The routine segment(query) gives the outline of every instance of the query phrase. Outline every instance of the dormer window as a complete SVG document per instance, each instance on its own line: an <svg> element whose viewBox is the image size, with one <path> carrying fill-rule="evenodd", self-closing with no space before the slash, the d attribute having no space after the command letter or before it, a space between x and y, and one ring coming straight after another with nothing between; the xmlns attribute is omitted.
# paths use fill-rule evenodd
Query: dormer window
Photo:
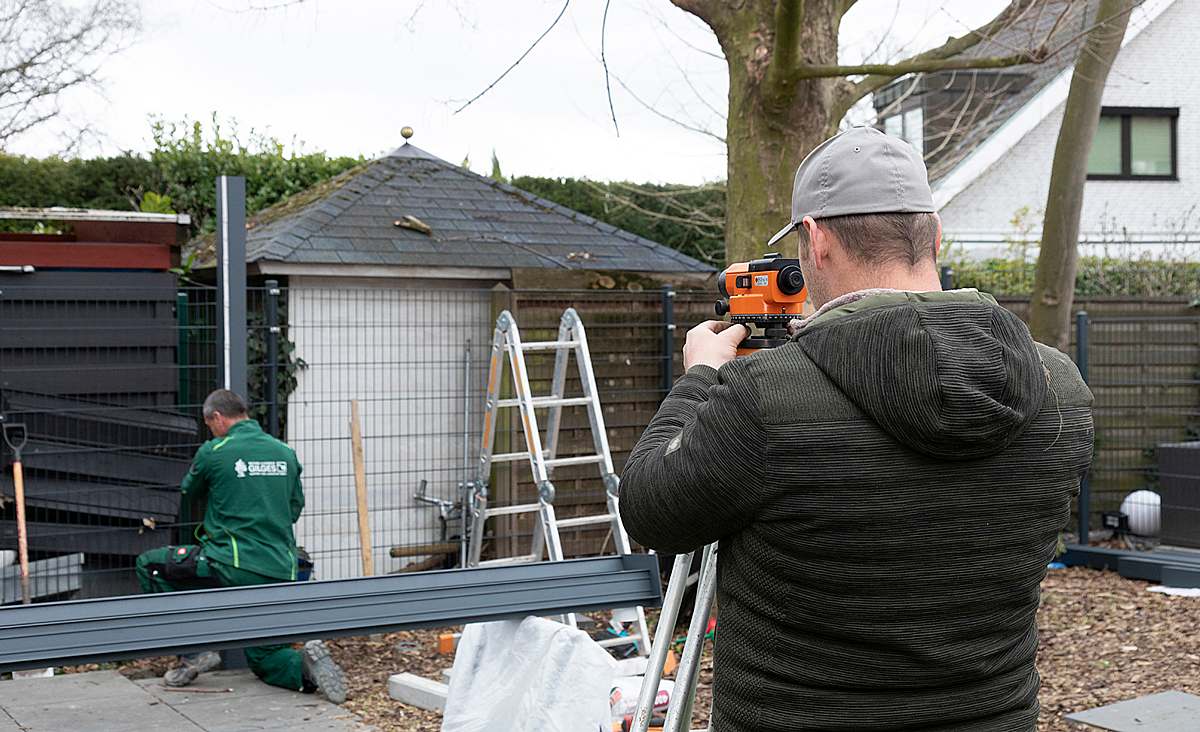
<svg viewBox="0 0 1200 732"><path fill-rule="evenodd" d="M918 106L901 113L888 116L883 121L884 132L903 139L915 148L918 153L924 155L923 109Z"/></svg>

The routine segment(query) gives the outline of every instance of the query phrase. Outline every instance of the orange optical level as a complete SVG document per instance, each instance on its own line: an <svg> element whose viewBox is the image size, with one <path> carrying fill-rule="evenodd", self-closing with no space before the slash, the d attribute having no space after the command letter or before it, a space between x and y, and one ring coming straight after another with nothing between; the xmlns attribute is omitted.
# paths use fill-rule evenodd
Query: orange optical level
<svg viewBox="0 0 1200 732"><path fill-rule="evenodd" d="M803 305L808 295L798 259L786 259L775 253L768 253L761 259L732 264L718 275L718 288L723 298L716 303L717 316L729 315L731 322L743 324L750 328L757 326L763 330L762 336L750 336L739 346L739 353L780 345L787 340L786 327L790 320L801 317Z"/></svg>

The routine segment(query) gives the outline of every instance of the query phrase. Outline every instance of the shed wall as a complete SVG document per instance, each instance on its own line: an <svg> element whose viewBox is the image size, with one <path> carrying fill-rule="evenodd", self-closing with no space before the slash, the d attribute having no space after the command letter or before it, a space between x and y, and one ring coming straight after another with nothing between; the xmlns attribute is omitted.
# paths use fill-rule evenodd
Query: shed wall
<svg viewBox="0 0 1200 732"><path fill-rule="evenodd" d="M288 438L302 463L306 507L296 527L297 540L316 559L319 579L361 576L361 564L349 422L351 399L360 400L372 544L376 574L399 570L413 559L391 559L389 547L440 541L437 508L415 502L414 495L422 479L428 480L428 495L452 500L465 473L464 435L475 450L479 405L483 402L481 353L492 332L488 283L438 281L433 290L428 282L417 280L364 280L308 276L291 278L288 306L289 329L297 357L307 365L299 371L297 388L288 400ZM469 367L464 363L469 344L472 361ZM472 417L463 414L470 396Z"/></svg>

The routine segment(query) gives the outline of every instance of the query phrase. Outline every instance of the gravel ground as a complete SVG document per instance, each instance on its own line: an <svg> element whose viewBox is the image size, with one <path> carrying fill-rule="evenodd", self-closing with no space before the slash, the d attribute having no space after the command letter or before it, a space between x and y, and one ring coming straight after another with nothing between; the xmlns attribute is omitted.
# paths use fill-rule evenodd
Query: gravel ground
<svg viewBox="0 0 1200 732"><path fill-rule="evenodd" d="M1040 731L1055 732L1071 730L1063 716L1068 713L1170 689L1200 694L1200 599L1173 597L1145 591L1149 583L1120 578L1117 574L1079 568L1051 571L1044 584L1039 620L1041 638L1038 665L1042 678ZM329 644L335 658L348 673L350 697L345 706L382 732L422 732L440 728L440 715L401 704L387 697L387 676L406 671L444 682L440 672L452 664L452 657L436 653L437 635L454 629L436 629L332 640ZM703 726L711 700L711 656L706 654L702 667L694 726ZM137 677L160 673L168 667L168 659L148 659L123 665L122 672ZM69 670L94 670L98 666L84 666Z"/></svg>

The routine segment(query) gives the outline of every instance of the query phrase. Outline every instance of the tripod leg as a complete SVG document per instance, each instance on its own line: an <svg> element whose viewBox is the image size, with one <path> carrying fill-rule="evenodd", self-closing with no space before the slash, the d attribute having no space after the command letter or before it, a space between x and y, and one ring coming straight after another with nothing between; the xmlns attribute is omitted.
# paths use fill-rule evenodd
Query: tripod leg
<svg viewBox="0 0 1200 732"><path fill-rule="evenodd" d="M687 586L687 582L693 553L676 555L654 637L640 693L634 722L630 732L647 732L668 652L673 642L674 628Z"/></svg>
<svg viewBox="0 0 1200 732"><path fill-rule="evenodd" d="M693 612L676 676L676 683L667 714L664 732L677 732L689 730L698 679L705 634L716 590L717 546L715 542L704 547Z"/></svg>

